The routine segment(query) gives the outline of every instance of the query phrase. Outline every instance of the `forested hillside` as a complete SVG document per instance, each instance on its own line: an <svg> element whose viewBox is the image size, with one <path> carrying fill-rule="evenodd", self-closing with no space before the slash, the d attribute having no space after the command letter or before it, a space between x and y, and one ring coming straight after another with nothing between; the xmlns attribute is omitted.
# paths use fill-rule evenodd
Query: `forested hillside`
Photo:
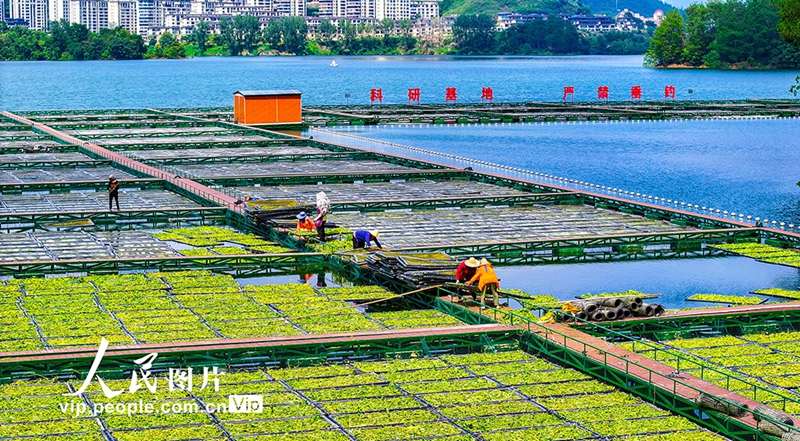
<svg viewBox="0 0 800 441"><path fill-rule="evenodd" d="M772 0L729 0L725 2L710 2L706 4L694 4L686 8L684 17L675 11L669 12L651 40L645 62L655 66L703 66L715 69L726 68L775 68L792 69L800 67L800 49L785 42L778 33L779 14Z"/></svg>
<svg viewBox="0 0 800 441"><path fill-rule="evenodd" d="M494 15L500 12L538 12L550 14L561 14L586 13L615 15L617 10L627 9L647 17L651 17L656 9L661 9L665 12L675 8L659 0L444 0L439 4L443 15L488 14Z"/></svg>
<svg viewBox="0 0 800 441"><path fill-rule="evenodd" d="M675 8L674 7L660 0L582 0L583 4L590 9L593 14L606 14L610 16L615 15L620 10L627 9L647 17L651 17L656 10L660 9L665 12Z"/></svg>
<svg viewBox="0 0 800 441"><path fill-rule="evenodd" d="M566 13L570 14L584 12L588 12L588 10L581 2L581 0L443 0L440 4L440 9L443 15L462 15L487 14L494 15L502 11L519 12L523 13L530 12L553 13L553 14Z"/></svg>

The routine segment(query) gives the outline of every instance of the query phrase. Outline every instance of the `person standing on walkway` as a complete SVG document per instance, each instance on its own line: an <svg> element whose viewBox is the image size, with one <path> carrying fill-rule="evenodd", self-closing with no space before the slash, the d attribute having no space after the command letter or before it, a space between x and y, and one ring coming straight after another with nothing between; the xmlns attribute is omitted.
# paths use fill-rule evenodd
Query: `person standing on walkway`
<svg viewBox="0 0 800 441"><path fill-rule="evenodd" d="M480 266L477 270L475 275L466 284L467 286L476 281L478 281L478 287L481 292L480 302L485 305L485 298L487 291L491 292L493 296L494 307L499 307L498 289L499 291L499 280L496 275L492 265L484 257L480 262ZM481 309L485 308L481 305Z"/></svg>
<svg viewBox="0 0 800 441"><path fill-rule="evenodd" d="M117 211L120 211L119 202L119 188L120 184L112 174L109 178L109 182L107 187L109 194L109 211L112 211L112 201L116 202Z"/></svg>
<svg viewBox="0 0 800 441"><path fill-rule="evenodd" d="M315 225L317 229L319 240L325 243L325 226L327 219L327 215L330 209L330 201L325 192L323 191L316 194L316 203L317 213L314 219Z"/></svg>
<svg viewBox="0 0 800 441"><path fill-rule="evenodd" d="M371 242L374 241L376 245L379 249L383 249L378 240L379 234L379 230L366 231L368 230L356 230L353 234L353 249L358 249L367 248L371 246Z"/></svg>

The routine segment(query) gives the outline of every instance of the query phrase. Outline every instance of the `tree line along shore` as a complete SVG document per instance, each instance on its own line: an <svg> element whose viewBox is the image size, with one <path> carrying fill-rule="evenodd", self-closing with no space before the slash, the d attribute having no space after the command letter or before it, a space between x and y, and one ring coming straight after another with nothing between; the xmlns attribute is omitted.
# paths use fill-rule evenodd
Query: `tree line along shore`
<svg viewBox="0 0 800 441"><path fill-rule="evenodd" d="M411 21L385 19L375 25L341 20L336 25L326 19L311 33L302 17L289 17L273 20L263 27L255 16L241 15L221 20L219 34L211 34L209 24L201 20L191 34L180 38L168 32L146 40L121 28L90 32L85 26L64 21L52 23L49 32L10 27L0 21L0 60L122 60L156 58L181 58L201 56L278 55L549 55L624 55L645 54L645 64L654 67L698 67L716 69L790 69L800 67L800 52L792 36L799 32L791 20L792 6L783 4L800 0L729 0L704 4L694 4L682 10L670 10L656 30L591 32L579 31L568 22L552 15L547 19L517 24L501 31L496 30L496 16L486 14L457 16L452 27L452 35L440 42L427 41L413 37Z"/></svg>

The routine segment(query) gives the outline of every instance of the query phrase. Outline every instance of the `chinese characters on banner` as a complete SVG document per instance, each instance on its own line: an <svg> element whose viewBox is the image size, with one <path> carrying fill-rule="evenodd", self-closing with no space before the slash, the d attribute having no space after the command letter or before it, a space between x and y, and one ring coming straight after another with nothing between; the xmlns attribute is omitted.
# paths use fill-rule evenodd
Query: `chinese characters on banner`
<svg viewBox="0 0 800 441"><path fill-rule="evenodd" d="M635 100L636 99L641 100L642 96L642 87L640 86L633 86L631 89L631 100Z"/></svg>
<svg viewBox="0 0 800 441"><path fill-rule="evenodd" d="M370 98L372 105L376 101L377 101L382 104L382 100L383 96L381 88L376 89L372 88L374 89L371 89Z"/></svg>
<svg viewBox="0 0 800 441"><path fill-rule="evenodd" d="M570 95L571 97L571 101L574 102L574 86L564 86L563 102L564 101L566 101L567 96Z"/></svg>
<svg viewBox="0 0 800 441"><path fill-rule="evenodd" d="M599 86L598 89L598 100L603 100L603 99L607 101L609 100L609 90L608 86Z"/></svg>
<svg viewBox="0 0 800 441"><path fill-rule="evenodd" d="M408 103L411 104L414 100L418 104L420 104L420 88L409 88L408 91Z"/></svg>
<svg viewBox="0 0 800 441"><path fill-rule="evenodd" d="M493 100L493 92L492 88L488 87L483 87L482 90L482 94L481 96L482 102L487 101L492 102Z"/></svg>

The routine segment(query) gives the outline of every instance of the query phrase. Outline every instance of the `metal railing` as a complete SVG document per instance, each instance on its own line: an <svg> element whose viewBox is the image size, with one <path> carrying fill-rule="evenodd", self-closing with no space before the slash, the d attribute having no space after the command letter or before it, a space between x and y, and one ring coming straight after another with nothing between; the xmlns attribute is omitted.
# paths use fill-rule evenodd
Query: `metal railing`
<svg viewBox="0 0 800 441"><path fill-rule="evenodd" d="M450 294L461 299L465 305L471 305L486 308L482 311L496 322L505 322L511 325L521 327L532 335L551 344L556 344L567 350L598 363L602 363L608 368L645 380L653 386L669 392L676 396L691 400L684 394L689 391L710 395L706 391L681 380L673 372L666 374L657 371L652 368L611 352L605 349L566 334L525 317L512 312L490 307L480 302L456 293ZM759 418L769 421L780 427L786 432L793 432L800 435L800 428L790 426L753 410L744 405L722 397L714 396L719 401L746 414L751 413ZM753 384L756 389L776 395L781 400L782 410L786 409L787 402L799 403L798 401L778 394L770 390ZM718 370L711 367L700 365L702 370L701 377L705 371L717 373L726 377L729 385L730 380L744 381L723 371ZM596 352L600 358L588 356L590 351ZM566 363L571 362L566 356L560 360ZM553 311L547 308L541 308L542 311ZM670 352L663 351L673 356L678 355ZM585 367L574 364L571 365L580 368ZM609 330L610 333L617 334L616 332ZM642 377L642 373L646 373L646 377ZM618 334L623 337L630 338L621 334ZM661 348L652 348L664 351Z"/></svg>
<svg viewBox="0 0 800 441"><path fill-rule="evenodd" d="M191 179L186 179L180 175L178 170L173 170L176 172L170 172L148 165L142 163L124 154L115 153L113 158L101 147L89 142L77 140L80 142L79 146L89 152L110 159L114 162L144 175L151 176L163 179L176 186L209 201L232 210L239 213L244 213L244 207L235 205L229 200L227 200L211 192L211 189ZM231 198L235 197L220 192L216 192Z"/></svg>

